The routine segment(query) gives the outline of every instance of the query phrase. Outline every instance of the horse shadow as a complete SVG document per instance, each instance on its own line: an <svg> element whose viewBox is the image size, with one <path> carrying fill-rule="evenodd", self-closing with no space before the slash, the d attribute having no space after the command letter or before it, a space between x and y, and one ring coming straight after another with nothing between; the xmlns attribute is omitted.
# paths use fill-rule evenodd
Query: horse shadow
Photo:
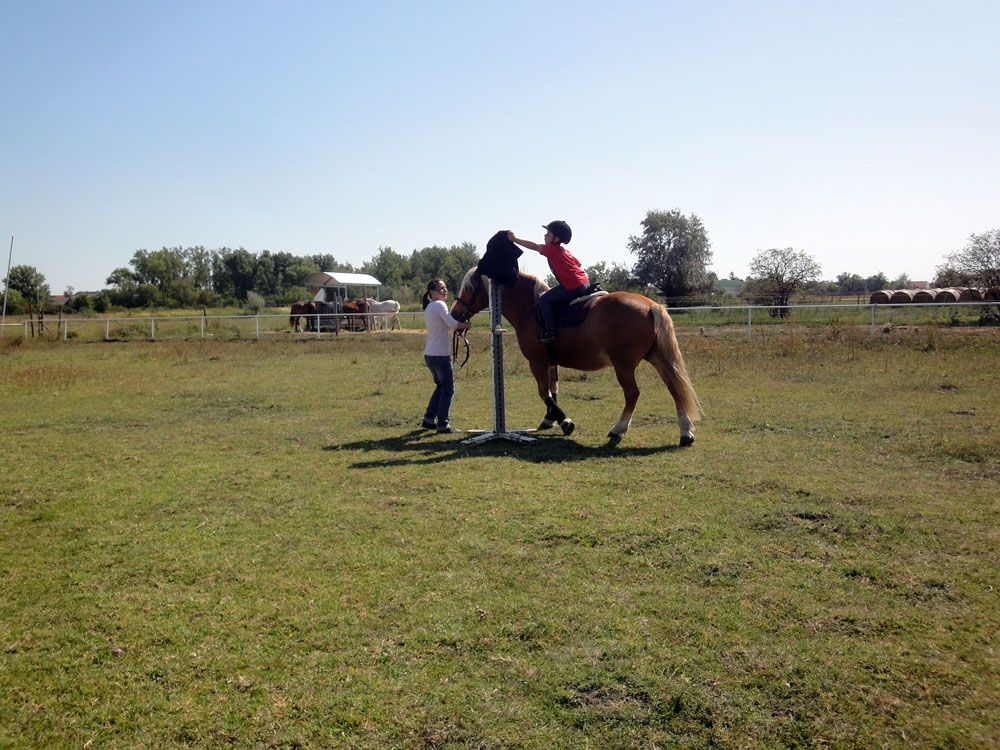
<svg viewBox="0 0 1000 750"><path fill-rule="evenodd" d="M529 444L516 443L500 438L473 445L465 445L461 442L473 434L456 433L453 439L441 439L433 431L416 430L379 439L362 440L324 446L323 451L355 451L365 453L371 451L393 454L395 457L356 461L348 464L349 468L362 469L409 465L433 464L462 459L470 455L511 457L530 463L564 463L585 461L597 458L627 459L660 454L668 454L682 449L677 445L622 447L617 440L610 438L602 445L587 445L556 433L535 433L536 442Z"/></svg>

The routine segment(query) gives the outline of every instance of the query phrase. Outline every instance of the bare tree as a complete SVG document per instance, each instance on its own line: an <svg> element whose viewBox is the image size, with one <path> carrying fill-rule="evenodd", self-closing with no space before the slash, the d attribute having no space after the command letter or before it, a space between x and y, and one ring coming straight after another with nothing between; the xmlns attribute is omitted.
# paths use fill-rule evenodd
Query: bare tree
<svg viewBox="0 0 1000 750"><path fill-rule="evenodd" d="M963 249L950 254L946 257L946 263L937 270L940 277L947 270L962 278L967 279L970 285L977 285L990 289L1000 289L1000 229L994 229L984 233L971 235L966 245Z"/></svg>
<svg viewBox="0 0 1000 750"><path fill-rule="evenodd" d="M760 250L751 261L749 277L744 285L743 296L757 304L774 305L777 309L777 314L785 318L788 314L787 306L792 295L806 284L819 278L821 271L820 265L814 258L803 251L797 251L792 248Z"/></svg>

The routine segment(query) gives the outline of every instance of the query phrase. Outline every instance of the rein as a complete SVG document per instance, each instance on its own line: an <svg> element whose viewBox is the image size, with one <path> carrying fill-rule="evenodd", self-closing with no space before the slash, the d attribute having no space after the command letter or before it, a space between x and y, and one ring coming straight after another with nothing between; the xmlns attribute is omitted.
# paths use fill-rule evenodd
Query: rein
<svg viewBox="0 0 1000 750"><path fill-rule="evenodd" d="M457 369L462 369L469 359L470 355L470 345L466 335L467 329L456 329L453 334L452 349L452 360L453 364L458 363L460 348L460 340L464 342L465 354L464 358L460 364L457 364Z"/></svg>

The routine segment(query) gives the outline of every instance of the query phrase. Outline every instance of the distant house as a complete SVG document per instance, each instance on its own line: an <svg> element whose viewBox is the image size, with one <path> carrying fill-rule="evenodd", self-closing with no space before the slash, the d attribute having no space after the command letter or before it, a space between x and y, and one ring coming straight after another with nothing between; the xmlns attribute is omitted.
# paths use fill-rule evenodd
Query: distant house
<svg viewBox="0 0 1000 750"><path fill-rule="evenodd" d="M47 302L52 305L57 306L65 306L70 304L74 299L81 298L96 298L100 296L102 292L92 291L77 291L72 295L52 295L48 298Z"/></svg>

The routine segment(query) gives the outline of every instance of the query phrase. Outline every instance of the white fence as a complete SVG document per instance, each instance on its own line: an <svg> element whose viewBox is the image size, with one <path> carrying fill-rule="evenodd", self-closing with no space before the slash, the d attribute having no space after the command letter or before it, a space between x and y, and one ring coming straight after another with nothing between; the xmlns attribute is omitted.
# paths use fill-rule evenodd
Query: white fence
<svg viewBox="0 0 1000 750"><path fill-rule="evenodd" d="M873 336L880 327L899 324L939 324L972 323L988 309L994 317L1000 315L1000 301L982 301L965 303L847 304L793 305L780 309L787 312L786 316L776 315L777 308L769 306L670 307L677 328L700 327L745 328L747 336L752 336L755 329L773 329L776 324L829 325L866 325ZM66 340L100 341L228 338L233 339L253 339L280 334L292 335L292 328L288 314L92 317L67 316L54 319L50 316L43 320L43 335ZM361 327L353 324L367 317L370 330L392 330L389 314L340 314L309 317L322 322L318 329L293 335L319 338L339 335L344 329ZM0 339L19 335L28 338L39 335L38 320L25 320L15 323L5 323L0 330ZM399 312L404 328L423 329L423 315L419 312ZM307 316L302 316L303 326Z"/></svg>
<svg viewBox="0 0 1000 750"><path fill-rule="evenodd" d="M5 323L0 331L0 337L22 336L29 338L40 334L65 340L73 339L114 341L119 340L157 340L181 338L241 338L258 339L265 335L286 334L294 333L289 314L255 314L245 315L89 317L65 316L56 319L50 316L42 320L28 319L14 323ZM345 330L390 330L392 323L389 314L332 314L301 316L301 326L305 329L308 321L310 330L303 330L301 335L315 337L338 336ZM418 313L399 313L400 318L407 316L415 317Z"/></svg>

